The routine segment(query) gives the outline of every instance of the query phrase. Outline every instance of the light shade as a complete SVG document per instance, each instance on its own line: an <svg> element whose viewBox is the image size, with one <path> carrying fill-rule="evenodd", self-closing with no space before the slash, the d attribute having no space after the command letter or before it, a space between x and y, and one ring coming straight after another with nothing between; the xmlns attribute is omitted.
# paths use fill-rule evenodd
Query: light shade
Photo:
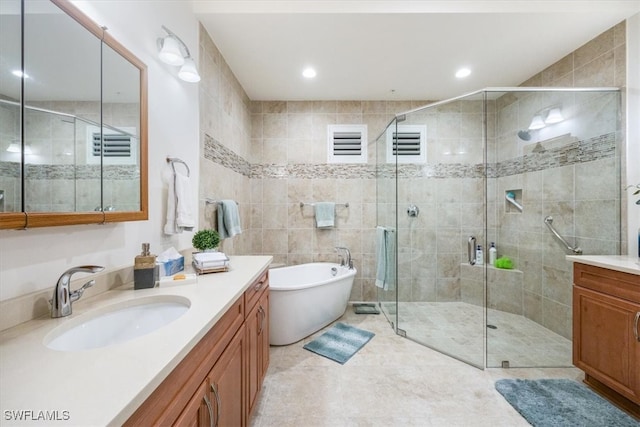
<svg viewBox="0 0 640 427"><path fill-rule="evenodd" d="M558 123L564 120L561 111L559 107L553 107L555 108L551 108L544 122L548 124Z"/></svg>
<svg viewBox="0 0 640 427"><path fill-rule="evenodd" d="M20 144L16 143L11 143L7 149L5 150L8 152L16 153L20 153L22 150ZM32 152L31 148L27 145L26 147L25 145L25 154L32 154Z"/></svg>
<svg viewBox="0 0 640 427"><path fill-rule="evenodd" d="M159 58L164 62L170 65L179 66L185 64L185 59L180 49L179 43L173 36L169 35L164 38L165 39L160 39L161 48L159 54Z"/></svg>
<svg viewBox="0 0 640 427"><path fill-rule="evenodd" d="M530 125L528 129L533 130L535 130L543 128L546 126L545 123L540 115L535 115L532 120Z"/></svg>
<svg viewBox="0 0 640 427"><path fill-rule="evenodd" d="M178 73L178 77L183 80L189 82L199 82L201 78L200 77L196 67L195 63L192 58L188 57L185 61Z"/></svg>

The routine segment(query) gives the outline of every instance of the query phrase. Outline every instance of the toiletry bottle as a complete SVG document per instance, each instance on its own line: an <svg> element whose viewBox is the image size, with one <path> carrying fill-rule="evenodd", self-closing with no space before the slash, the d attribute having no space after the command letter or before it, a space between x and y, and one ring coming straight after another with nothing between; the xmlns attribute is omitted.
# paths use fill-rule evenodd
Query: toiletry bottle
<svg viewBox="0 0 640 427"><path fill-rule="evenodd" d="M481 245L477 245L476 256L476 265L482 265L484 264L483 257L483 252L482 247Z"/></svg>
<svg viewBox="0 0 640 427"><path fill-rule="evenodd" d="M149 243L142 243L142 250L141 254L135 257L134 268L134 289L143 289L156 287L155 286L159 278L159 269L156 263L156 255L150 254L150 247Z"/></svg>
<svg viewBox="0 0 640 427"><path fill-rule="evenodd" d="M493 266L494 265L497 258L497 250L494 242L491 242L491 245L489 251L489 264Z"/></svg>

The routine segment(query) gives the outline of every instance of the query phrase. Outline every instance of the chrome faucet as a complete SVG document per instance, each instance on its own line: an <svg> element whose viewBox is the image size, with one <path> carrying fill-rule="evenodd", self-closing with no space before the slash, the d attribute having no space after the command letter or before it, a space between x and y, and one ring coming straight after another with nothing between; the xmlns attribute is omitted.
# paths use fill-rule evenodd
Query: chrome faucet
<svg viewBox="0 0 640 427"><path fill-rule="evenodd" d="M343 258L341 254L341 266L345 266L349 268L349 269L353 269L353 263L349 249L345 247L335 247L335 249L338 253L340 251L344 251L345 255Z"/></svg>
<svg viewBox="0 0 640 427"><path fill-rule="evenodd" d="M57 281L52 298L49 302L51 305L51 318L57 318L67 316L72 314L72 303L80 299L84 291L95 284L95 280L91 280L83 285L81 288L71 292L70 287L70 280L72 275L79 272L88 273L96 273L105 269L101 266L86 265L74 267L64 272Z"/></svg>

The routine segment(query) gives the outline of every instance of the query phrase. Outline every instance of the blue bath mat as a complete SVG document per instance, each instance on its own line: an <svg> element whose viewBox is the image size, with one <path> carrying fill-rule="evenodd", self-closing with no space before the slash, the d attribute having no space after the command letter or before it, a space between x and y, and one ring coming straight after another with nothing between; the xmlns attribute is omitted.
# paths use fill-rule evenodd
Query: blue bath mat
<svg viewBox="0 0 640 427"><path fill-rule="evenodd" d="M338 322L319 337L304 345L303 348L342 364L346 362L370 340L376 334Z"/></svg>
<svg viewBox="0 0 640 427"><path fill-rule="evenodd" d="M495 387L512 406L534 427L544 427L551 426L566 427L583 426L638 427L638 422L582 384L572 380L560 379L525 380L517 379L502 379L495 382Z"/></svg>

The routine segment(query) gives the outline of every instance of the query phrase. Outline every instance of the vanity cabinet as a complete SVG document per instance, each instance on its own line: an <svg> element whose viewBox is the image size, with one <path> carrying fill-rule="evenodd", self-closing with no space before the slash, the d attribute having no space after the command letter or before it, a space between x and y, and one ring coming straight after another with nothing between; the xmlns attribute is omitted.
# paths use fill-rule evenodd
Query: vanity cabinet
<svg viewBox="0 0 640 427"><path fill-rule="evenodd" d="M574 263L573 311L573 364L585 372L585 383L635 414L640 414L640 323L640 275L632 274L584 264Z"/></svg>
<svg viewBox="0 0 640 427"><path fill-rule="evenodd" d="M248 425L250 409L257 399L268 362L268 271L259 278L238 298L215 325L187 355L126 422L126 426L174 425L179 426L227 426L240 427Z"/></svg>
<svg viewBox="0 0 640 427"><path fill-rule="evenodd" d="M269 299L268 276L265 274L256 284L245 292L245 303L248 313L246 320L248 364L248 408L249 414L253 413L259 392L261 388L269 363Z"/></svg>

